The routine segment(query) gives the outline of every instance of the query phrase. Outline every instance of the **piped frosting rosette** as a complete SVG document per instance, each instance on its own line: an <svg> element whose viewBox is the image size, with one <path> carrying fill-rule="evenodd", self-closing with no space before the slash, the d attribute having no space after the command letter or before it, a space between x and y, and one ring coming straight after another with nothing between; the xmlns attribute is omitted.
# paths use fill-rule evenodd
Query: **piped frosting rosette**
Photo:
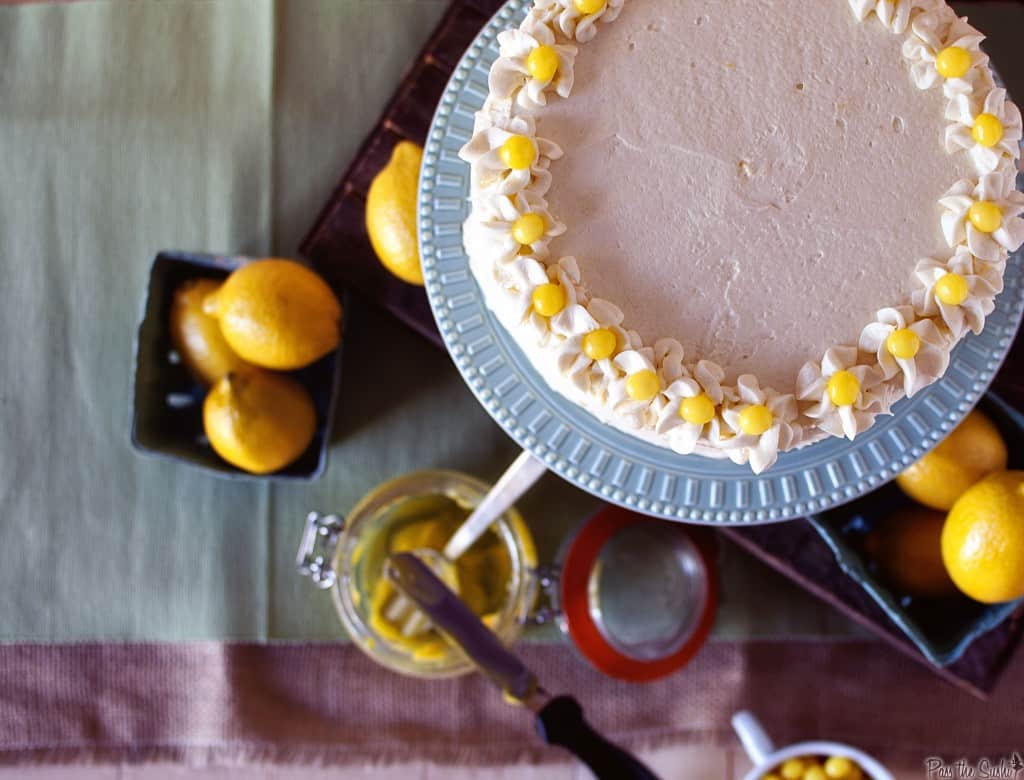
<svg viewBox="0 0 1024 780"><path fill-rule="evenodd" d="M959 95L949 103L956 115L953 123L946 128L945 143L947 151L951 154L963 149L967 151L979 174L991 174L1005 161L1019 159L1022 134L1022 120L1020 111L1016 105L1006 99L1006 89L993 88L984 98L980 105L974 95Z"/></svg>
<svg viewBox="0 0 1024 780"><path fill-rule="evenodd" d="M536 136L535 123L531 117L515 116L503 123L488 126L477 132L460 151L460 156L471 164L471 192L485 192L490 195L513 195L529 187L534 195L542 196L550 189L551 175L549 170L550 162L563 156L561 148L553 142ZM509 161L511 149L524 155L524 161L528 160L528 164L522 166L518 160Z"/></svg>
<svg viewBox="0 0 1024 780"><path fill-rule="evenodd" d="M860 336L859 349L863 352L875 355L884 380L889 380L902 374L904 394L909 397L944 374L949 362L949 337L929 318L918 319L911 305L885 308L877 312L876 321L865 327Z"/></svg>
<svg viewBox="0 0 1024 780"><path fill-rule="evenodd" d="M515 269L515 309L513 315L528 328L537 346L557 348L562 339L551 324L553 319L580 305L579 271L575 258L569 257L562 258L556 263L546 266L535 258L527 256L520 256L508 265ZM550 287L562 298L563 307L557 316L549 317L537 312L535 293L539 287Z"/></svg>
<svg viewBox="0 0 1024 780"><path fill-rule="evenodd" d="M903 33L908 27L911 18L912 12L923 7L933 7L938 4L932 0L849 0L850 7L859 21L863 21L872 14L876 15L883 25L894 33Z"/></svg>
<svg viewBox="0 0 1024 780"><path fill-rule="evenodd" d="M641 347L637 349L629 349L618 354L611 362L620 374L608 385L608 402L613 410L628 427L637 429L652 426L664 402L660 389L663 385L659 375L653 348L649 347ZM640 393L636 389L642 379L646 385Z"/></svg>
<svg viewBox="0 0 1024 780"><path fill-rule="evenodd" d="M1019 216L1024 210L1024 194L1016 189L1016 167L1008 159L995 172L981 176L976 184L966 179L958 180L940 200L944 210L941 219L943 234L949 246L954 247L965 242L973 255L982 260L994 263L1004 259L1005 253L1015 251L1024 241L1024 221Z"/></svg>
<svg viewBox="0 0 1024 780"><path fill-rule="evenodd" d="M807 362L800 371L797 380L797 398L811 403L802 413L814 422L819 428L833 436L844 436L851 440L861 431L871 426L879 413L888 413L889 403L882 383L883 377L877 366L858 363L858 349L851 346L841 346L828 349L820 363Z"/></svg>
<svg viewBox="0 0 1024 780"><path fill-rule="evenodd" d="M573 85L574 65L577 47L571 44L559 43L550 27L531 15L521 28L504 31L498 35L499 55L489 73L490 96L499 100L508 100L514 97L520 106L528 110L547 105L546 91L550 86L562 98L568 98Z"/></svg>
<svg viewBox="0 0 1024 780"><path fill-rule="evenodd" d="M499 263L504 263L525 252L537 258L547 258L549 241L565 232L566 227L549 213L545 199L527 188L511 196L500 195L480 198L475 218L466 222L464 229L464 242L471 256L484 255Z"/></svg>
<svg viewBox="0 0 1024 780"><path fill-rule="evenodd" d="M986 263L976 260L966 247L960 246L949 260L943 261L928 258L920 260L914 272L924 288L915 291L912 297L914 309L920 317L940 317L954 340L958 340L969 331L980 333L984 327L985 319L994 309L994 297L1002 288L1002 275L1004 262Z"/></svg>
<svg viewBox="0 0 1024 780"><path fill-rule="evenodd" d="M726 399L726 391L723 386L725 371L713 361L699 360L691 373L685 369L680 377L668 385L664 393L667 402L660 411L655 427L657 434L666 435L671 449L681 454L692 454L701 438L711 442L722 442L722 421L718 411ZM730 390L729 400L735 400L735 393Z"/></svg>
<svg viewBox="0 0 1024 780"><path fill-rule="evenodd" d="M903 42L902 53L909 64L912 80L919 89L926 89L941 84L947 97L973 92L979 80L983 82L990 80L984 67L988 62L988 56L979 48L985 37L944 3L935 3L915 16L910 25L910 33ZM950 49L956 49L967 53L958 76L946 77L940 72L938 63L940 55ZM887 5L886 0L879 0L878 5Z"/></svg>
<svg viewBox="0 0 1024 780"><path fill-rule="evenodd" d="M606 394L609 384L620 376L620 372L611 359L617 346L641 346L638 334L626 331L621 326L625 317L620 309L608 301L594 298L585 304L579 303L567 306L565 310L551 319L551 329L564 338L557 351L556 366L572 383L577 389L600 397ZM592 345L603 338L606 344L597 344L598 349Z"/></svg>
<svg viewBox="0 0 1024 780"><path fill-rule="evenodd" d="M781 394L769 387L761 388L756 376L747 374L737 378L735 401L726 404L722 411L723 430L722 449L735 464L748 464L756 475L776 463L779 452L799 445L801 432L798 423L798 407L793 394Z"/></svg>
<svg viewBox="0 0 1024 780"><path fill-rule="evenodd" d="M593 9L587 13L582 12L574 0L537 0L531 15L535 14L538 21L553 24L564 36L582 43L588 42L595 37L598 23L608 23L614 21L620 13L625 0L607 0L603 3L598 0L583 0L583 7L589 9L592 5Z"/></svg>
<svg viewBox="0 0 1024 780"><path fill-rule="evenodd" d="M653 428L667 401L663 390L687 372L683 365L683 346L675 339L660 339L651 347L637 347L620 352L611 362L621 375L608 384L608 400L613 410L625 420L628 427L641 428Z"/></svg>
<svg viewBox="0 0 1024 780"><path fill-rule="evenodd" d="M548 269L537 258L519 255L511 261L500 266L494 266L497 283L504 294L500 300L504 320L517 325L531 322L532 330L537 331L539 325L544 334L535 333L535 336L542 335L547 338L547 323L535 320L538 316L533 308L532 299L533 292L537 287L550 282Z"/></svg>

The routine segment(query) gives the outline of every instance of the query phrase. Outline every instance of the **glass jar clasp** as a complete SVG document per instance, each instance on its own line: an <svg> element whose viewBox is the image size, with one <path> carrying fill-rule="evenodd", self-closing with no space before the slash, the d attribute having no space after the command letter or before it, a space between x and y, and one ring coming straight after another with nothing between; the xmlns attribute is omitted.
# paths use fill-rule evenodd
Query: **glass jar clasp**
<svg viewBox="0 0 1024 780"><path fill-rule="evenodd" d="M533 608L524 621L524 625L535 626L543 626L560 621L561 615L558 592L560 579L560 570L554 566L540 565L531 570L531 574L537 587L536 599Z"/></svg>
<svg viewBox="0 0 1024 780"><path fill-rule="evenodd" d="M333 558L345 521L339 516L334 514L326 515L313 511L307 515L296 561L297 568L302 575L310 577L314 584L321 589L329 589L334 585L337 575L333 568Z"/></svg>

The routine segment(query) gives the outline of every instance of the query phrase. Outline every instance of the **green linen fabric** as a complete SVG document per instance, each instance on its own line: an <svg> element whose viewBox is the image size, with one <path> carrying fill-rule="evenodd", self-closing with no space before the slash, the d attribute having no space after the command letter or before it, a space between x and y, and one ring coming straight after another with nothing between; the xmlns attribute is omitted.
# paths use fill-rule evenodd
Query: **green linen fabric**
<svg viewBox="0 0 1024 780"><path fill-rule="evenodd" d="M340 400L327 473L314 485L228 482L192 468L140 456L130 448L132 348L151 261L161 248L199 249L250 254L291 254L412 57L444 10L445 0L135 0L0 7L0 641L339 639L341 632L328 597L294 572L294 554L307 510L346 512L375 483L414 469L457 468L493 481L516 454L514 446L471 397L448 358L368 304L354 300L349 312ZM735 637L852 633L846 620L731 547L723 549L723 599L716 635ZM533 528L543 559L552 560L562 540L599 502L550 476L520 504Z"/></svg>

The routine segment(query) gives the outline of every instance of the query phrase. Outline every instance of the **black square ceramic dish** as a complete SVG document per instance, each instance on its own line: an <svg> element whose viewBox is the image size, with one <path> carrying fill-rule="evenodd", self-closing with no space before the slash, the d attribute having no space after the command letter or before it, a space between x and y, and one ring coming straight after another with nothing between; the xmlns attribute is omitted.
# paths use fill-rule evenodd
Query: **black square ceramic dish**
<svg viewBox="0 0 1024 780"><path fill-rule="evenodd" d="M943 666L956 662L974 640L1004 620L1019 606L1020 602L992 605L981 604L959 594L937 600L917 599L893 589L864 552L867 535L897 509L913 503L895 483L891 483L865 497L829 512L809 518L813 526L832 549L841 568L856 581L903 631L932 663ZM978 405L996 424L1008 446L1010 469L1024 469L1024 416L990 391Z"/></svg>
<svg viewBox="0 0 1024 780"><path fill-rule="evenodd" d="M341 348L303 369L289 373L305 386L313 399L317 417L317 428L311 445L296 461L280 471L266 475L249 474L224 461L211 448L203 432L202 409L206 388L196 382L179 360L171 342L168 323L174 292L181 283L194 278L225 279L234 269L252 260L246 257L171 251L158 253L152 265L144 311L135 346L134 403L131 443L140 452L200 467L224 478L312 481L322 474L326 465L328 443L339 384Z"/></svg>

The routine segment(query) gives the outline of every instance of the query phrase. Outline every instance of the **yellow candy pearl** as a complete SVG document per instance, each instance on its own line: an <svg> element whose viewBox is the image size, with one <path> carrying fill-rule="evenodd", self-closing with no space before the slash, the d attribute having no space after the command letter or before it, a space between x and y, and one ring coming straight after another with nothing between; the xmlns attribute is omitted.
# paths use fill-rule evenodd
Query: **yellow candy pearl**
<svg viewBox="0 0 1024 780"><path fill-rule="evenodd" d="M957 306L963 303L969 295L969 289L967 281L959 274L950 272L945 274L935 282L935 295L938 300L946 305Z"/></svg>
<svg viewBox="0 0 1024 780"><path fill-rule="evenodd" d="M889 354L898 359L910 359L916 356L920 348L920 338L914 331L908 328L894 330L887 338L885 345Z"/></svg>
<svg viewBox="0 0 1024 780"><path fill-rule="evenodd" d="M978 230L985 233L991 233L1000 228L1002 221L1002 211L996 204L989 201L976 201L970 207L968 211L968 218L972 225Z"/></svg>
<svg viewBox="0 0 1024 780"><path fill-rule="evenodd" d="M935 62L937 71L943 78L950 79L963 77L971 67L972 61L970 53L961 47L950 46L937 53Z"/></svg>
<svg viewBox="0 0 1024 780"><path fill-rule="evenodd" d="M506 140L499 149L499 155L503 163L508 167L515 170L522 170L529 169L536 160L536 151L533 141L528 137L521 135L513 135Z"/></svg>
<svg viewBox="0 0 1024 780"><path fill-rule="evenodd" d="M795 758L784 762L780 768L779 773L784 780L801 780L804 769L804 765L802 760Z"/></svg>
<svg viewBox="0 0 1024 780"><path fill-rule="evenodd" d="M654 398L660 390L660 381L656 373L653 371L645 369L630 375L626 381L626 390L627 394L632 400L639 401L648 401Z"/></svg>
<svg viewBox="0 0 1024 780"><path fill-rule="evenodd" d="M774 421L774 417L771 411L763 404L748 405L740 412L738 421L741 431L745 434L758 436L763 434L771 428Z"/></svg>
<svg viewBox="0 0 1024 780"><path fill-rule="evenodd" d="M527 57L526 66L531 77L540 81L549 82L555 75L559 66L558 55L552 47L547 45L540 45L533 49Z"/></svg>
<svg viewBox="0 0 1024 780"><path fill-rule="evenodd" d="M860 384L857 378L850 372L843 369L834 373L827 382L827 392L830 399L835 406L852 406L860 395Z"/></svg>
<svg viewBox="0 0 1024 780"><path fill-rule="evenodd" d="M542 316L549 317L558 313L565 308L567 301L565 292L560 285L552 283L545 283L535 288L532 294L532 305L534 310Z"/></svg>
<svg viewBox="0 0 1024 780"><path fill-rule="evenodd" d="M574 7L582 14L588 15L596 13L602 10L606 4L606 0L574 0Z"/></svg>
<svg viewBox="0 0 1024 780"><path fill-rule="evenodd" d="M975 118L971 134L976 143L985 147L993 147L1002 140L1004 133L1004 129L1002 123L996 116L986 113L982 113Z"/></svg>
<svg viewBox="0 0 1024 780"><path fill-rule="evenodd" d="M828 777L821 766L816 765L807 769L802 776L802 780L828 780Z"/></svg>
<svg viewBox="0 0 1024 780"><path fill-rule="evenodd" d="M686 398L682 400L679 409L679 416L688 423L702 426L714 419L715 415L715 403L705 394L701 394L694 397Z"/></svg>
<svg viewBox="0 0 1024 780"><path fill-rule="evenodd" d="M615 352L618 345L617 335L609 329L601 328L588 333L583 337L582 344L583 351L591 360L602 360L610 358Z"/></svg>
<svg viewBox="0 0 1024 780"><path fill-rule="evenodd" d="M546 227L544 219L540 215L530 213L520 217L513 223L512 230L512 236L519 244L524 245L532 244L542 238L546 231Z"/></svg>
<svg viewBox="0 0 1024 780"><path fill-rule="evenodd" d="M852 761L848 758L840 756L832 756L826 760L824 767L825 775L832 780L844 780L853 776L855 766Z"/></svg>

